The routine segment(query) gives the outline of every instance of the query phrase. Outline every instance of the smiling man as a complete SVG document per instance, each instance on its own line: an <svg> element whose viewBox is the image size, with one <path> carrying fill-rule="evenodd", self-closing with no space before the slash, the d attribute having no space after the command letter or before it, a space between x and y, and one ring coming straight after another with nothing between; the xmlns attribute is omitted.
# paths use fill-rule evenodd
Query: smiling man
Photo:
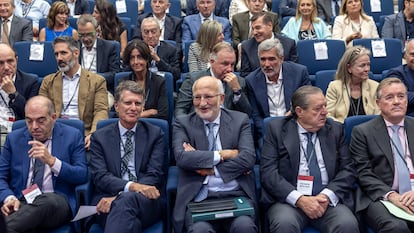
<svg viewBox="0 0 414 233"><path fill-rule="evenodd" d="M261 139L263 135L263 119L270 116L281 116L288 115L291 106L290 103L293 93L300 87L304 85L310 85L309 75L305 66L284 60L284 50L282 45L278 39L266 39L258 46L258 55L260 62L260 67L246 77L246 82L248 93L248 97L252 106L252 117L254 121L255 129L255 139L258 147L261 145Z"/></svg>
<svg viewBox="0 0 414 233"><path fill-rule="evenodd" d="M105 79L104 78L81 67L79 63L79 55L80 53L78 41L70 37L65 36L56 38L53 43L55 56L59 70L57 73L51 74L45 77L40 87L39 94L47 97L51 99L56 107L56 111L57 117L68 119L78 119L83 121L85 126L85 147L89 148L90 142L90 136L96 129L96 125L98 121L108 118L108 96Z"/></svg>
<svg viewBox="0 0 414 233"><path fill-rule="evenodd" d="M2 42L13 46L15 42L22 41L33 41L33 36L32 25L31 21L22 17L16 16L14 14L15 4L13 0L0 0L0 15L1 19L0 22L1 28L0 26L1 36ZM5 31L3 26L7 24L7 28ZM3 23L7 21L6 24Z"/></svg>

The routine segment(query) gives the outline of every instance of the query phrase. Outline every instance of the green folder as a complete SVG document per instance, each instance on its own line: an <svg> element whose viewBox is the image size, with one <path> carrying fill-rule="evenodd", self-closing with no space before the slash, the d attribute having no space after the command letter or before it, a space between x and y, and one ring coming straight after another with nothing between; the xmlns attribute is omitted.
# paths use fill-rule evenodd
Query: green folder
<svg viewBox="0 0 414 233"><path fill-rule="evenodd" d="M242 197L236 197L220 199L205 200L205 201L198 203L193 202L188 205L192 215L193 222L214 220L227 218L231 218L246 215L254 216L254 209L246 199L247 198L240 196Z"/></svg>

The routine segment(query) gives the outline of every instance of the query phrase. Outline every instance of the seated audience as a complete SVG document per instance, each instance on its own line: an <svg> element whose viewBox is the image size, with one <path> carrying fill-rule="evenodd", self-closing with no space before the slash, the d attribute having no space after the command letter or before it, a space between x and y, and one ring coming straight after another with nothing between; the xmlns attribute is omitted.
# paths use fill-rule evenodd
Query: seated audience
<svg viewBox="0 0 414 233"><path fill-rule="evenodd" d="M349 116L366 115L379 114L379 110L376 104L376 91L378 84L376 81L369 79L370 65L370 51L362 46L357 46L353 47L349 47L342 57L338 65L335 81L332 81L329 85L326 94L328 116L341 123Z"/></svg>
<svg viewBox="0 0 414 233"><path fill-rule="evenodd" d="M42 18L46 18L49 12L50 6L48 2L44 0L15 0L15 15L21 17L25 18L31 21L32 21L33 36L34 38L38 38L39 34L39 20Z"/></svg>
<svg viewBox="0 0 414 233"><path fill-rule="evenodd" d="M291 98L294 92L300 87L306 85L310 85L309 75L305 66L284 60L284 49L281 43L278 39L266 39L258 47L258 55L261 66L251 73L246 77L246 81L248 90L248 97L250 101L252 109L252 116L254 124L254 135L257 146L261 146L261 140L263 136L263 120L267 117L290 115Z"/></svg>
<svg viewBox="0 0 414 233"><path fill-rule="evenodd" d="M361 221L375 232L386 233L398 232L399 233L410 233L414 232L414 223L395 216L391 214L382 202L385 201L409 215L412 216L414 212L414 190L410 181L410 174L414 174L413 161L414 147L413 149L414 121L411 117L406 117L407 103L407 89L399 78L386 78L380 82L376 94L376 101L381 112L381 115L370 121L354 127L352 131L349 149L350 155L354 162L357 173L357 185L351 185L357 187L356 194L355 210L357 215L361 216Z"/></svg>
<svg viewBox="0 0 414 233"><path fill-rule="evenodd" d="M56 1L51 7L49 13L47 17L47 23L46 27L41 29L39 35L39 41L53 41L56 37L63 36L70 36L77 40L79 39L77 31L69 25L69 21L68 21L70 10L66 3L61 1Z"/></svg>
<svg viewBox="0 0 414 233"><path fill-rule="evenodd" d="M285 232L301 232L308 224L321 232L359 233L358 222L352 211L354 205L353 192L355 181L355 171L352 160L349 154L342 125L327 117L326 101L322 91L318 87L304 86L296 90L292 97L291 116L276 119L269 122L264 140L260 168L261 172L262 194L263 203L270 208L266 212L270 233Z"/></svg>
<svg viewBox="0 0 414 233"><path fill-rule="evenodd" d="M98 23L97 32L97 36L102 39L109 40L114 40L120 42L120 57L122 57L123 52L128 42L128 31L126 27L122 22L118 16L116 10L115 6L111 3L105 0L96 0L93 15Z"/></svg>
<svg viewBox="0 0 414 233"><path fill-rule="evenodd" d="M241 67L240 72L242 77L246 77L250 73L260 67L259 57L257 56L258 52L258 45L263 41L267 39L278 39L281 43L283 47L283 60L297 62L297 57L296 44L294 40L289 38L285 36L280 35L273 32L273 22L272 18L266 12L261 12L254 15L251 19L251 23L253 38L243 41L241 48Z"/></svg>
<svg viewBox="0 0 414 233"><path fill-rule="evenodd" d="M299 0L296 13L296 17L291 17L281 32L284 35L296 41L301 40L327 39L331 38L331 33L329 29L323 21L319 18L317 16L316 0Z"/></svg>
<svg viewBox="0 0 414 233"><path fill-rule="evenodd" d="M56 113L57 117L65 119L77 119L84 121L85 133L85 147L89 148L91 135L96 129L96 124L101 120L108 118L108 94L105 79L99 75L82 68L79 63L79 58L80 50L78 41L70 37L64 36L55 38L53 43L54 51L59 70L58 72L46 76L43 80L39 91L39 95L45 96L52 100L56 108Z"/></svg>
<svg viewBox="0 0 414 233"><path fill-rule="evenodd" d="M232 0L230 1L229 12L229 20L233 25L233 16L239 13L249 11L249 0ZM253 0L251 4L264 6L259 10L261 11L268 11L267 4L266 6L266 1L262 0Z"/></svg>
<svg viewBox="0 0 414 233"><path fill-rule="evenodd" d="M214 15L225 18L229 19L229 11L228 13L229 8L228 4L228 0L212 0L215 1L215 7L213 7L214 13ZM199 14L198 13L203 10L200 10L200 6L198 5L197 0L186 0L186 14L187 16L195 14Z"/></svg>
<svg viewBox="0 0 414 233"><path fill-rule="evenodd" d="M93 135L91 141L91 174L94 187L92 195L92 204L96 206L98 213L95 217L98 223L107 232L127 233L140 232L159 221L164 210L165 194L165 165L164 134L160 128L151 124L139 121L140 115L143 109L145 98L144 90L139 87L136 82L126 81L119 84L116 89L114 107L119 116L119 121L97 130Z"/></svg>
<svg viewBox="0 0 414 233"><path fill-rule="evenodd" d="M2 9L0 11L0 15L1 33L0 31L1 37L1 42L9 45L13 47L14 43L20 41L32 41L33 37L32 22L29 20L18 16L14 14L15 8L15 4L14 0L0 0L0 5ZM7 29L2 27L5 27L2 25L7 25Z"/></svg>
<svg viewBox="0 0 414 233"><path fill-rule="evenodd" d="M224 38L222 31L222 25L216 21L207 21L201 25L197 39L194 43L191 44L189 48L188 59L189 72L193 72L200 71L204 70L210 67L209 59L211 51L216 44L222 42Z"/></svg>
<svg viewBox="0 0 414 233"><path fill-rule="evenodd" d="M396 77L402 80L405 85L407 89L408 103L407 111L407 115L414 116L414 40L409 40L407 43L404 56L406 60L406 64L390 69L386 74L386 77Z"/></svg>
<svg viewBox="0 0 414 233"><path fill-rule="evenodd" d="M88 171L82 134L75 128L56 122L57 115L51 100L42 96L36 96L28 100L25 107L26 127L13 131L7 135L6 143L0 157L0 191L1 211L5 218L8 232L44 232L70 223L71 219L75 216L77 209L75 186L86 183L88 179Z"/></svg>
<svg viewBox="0 0 414 233"><path fill-rule="evenodd" d="M344 40L347 44L352 45L351 41L355 39L366 38L377 38L379 37L375 22L372 17L366 14L363 9L363 0L342 0L341 3L340 15L336 17L334 22L332 35L332 39L339 39Z"/></svg>
<svg viewBox="0 0 414 233"><path fill-rule="evenodd" d="M84 14L88 14L91 12L90 9L89 5L88 0L53 0L52 3L56 2L57 1L61 1L65 2L68 6L70 10L70 16L73 17L78 16Z"/></svg>
<svg viewBox="0 0 414 233"><path fill-rule="evenodd" d="M150 71L149 69L152 59L150 48L142 41L137 39L135 39L128 43L123 56L123 61L124 65L128 66L128 70L132 71L130 75L121 78L119 82L126 80L131 80L137 82L140 88L144 89L144 105L139 117L146 118L150 117L167 120L169 119L168 102L166 90L166 83L165 78L158 75Z"/></svg>

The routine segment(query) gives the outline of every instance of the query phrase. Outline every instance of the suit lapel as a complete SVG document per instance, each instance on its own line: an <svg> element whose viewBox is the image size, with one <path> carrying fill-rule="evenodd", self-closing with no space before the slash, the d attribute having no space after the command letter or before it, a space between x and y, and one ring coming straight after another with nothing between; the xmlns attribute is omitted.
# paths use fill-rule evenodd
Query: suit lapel
<svg viewBox="0 0 414 233"><path fill-rule="evenodd" d="M391 149L390 138L384 121L382 117L377 117L375 120L374 128L377 133L373 134L374 138L377 143L377 144L384 154L388 161L393 172L394 172L394 161L393 154Z"/></svg>
<svg viewBox="0 0 414 233"><path fill-rule="evenodd" d="M336 156L337 155L336 150L336 142L331 142L333 141L329 140L329 136L331 132L331 127L329 124L325 124L325 126L319 130L318 135L318 137L320 144L322 155L326 169L328 176L328 181L333 177L334 177L335 172Z"/></svg>
<svg viewBox="0 0 414 233"><path fill-rule="evenodd" d="M194 149L195 148L198 150L207 150L209 149L208 140L205 129L204 121L195 114L193 114L193 116L191 120L190 119L191 123L194 137L190 139L191 140L191 145L194 145ZM203 129L201 130L193 130L195 129Z"/></svg>
<svg viewBox="0 0 414 233"><path fill-rule="evenodd" d="M107 170L111 171L116 171L115 175L122 178L121 169L121 165L120 167L121 161L121 138L118 124L118 120L113 126L113 128L107 136L108 141L111 142L115 142L109 148L108 155L111 157L107 159L109 160L107 161L114 161L111 163L107 165L111 167Z"/></svg>
<svg viewBox="0 0 414 233"><path fill-rule="evenodd" d="M260 91L255 91L255 93L257 97L257 99L262 108L265 115L268 116L269 116L269 109L267 91L266 78L263 72L259 72L261 73L257 76L255 78L254 82L251 83L254 84L254 89L252 90L262 90Z"/></svg>
<svg viewBox="0 0 414 233"><path fill-rule="evenodd" d="M234 138L234 136L231 128L229 127L231 120L229 116L225 111L221 111L220 124L219 129L219 133L221 145L222 149L229 148L233 148L231 145L231 141L228 139Z"/></svg>
<svg viewBox="0 0 414 233"><path fill-rule="evenodd" d="M53 89L51 98L54 102L55 108L56 108L56 112L58 116L59 117L62 111L63 103L63 81L62 72L59 71L53 78L53 79L51 82L52 86L51 88Z"/></svg>
<svg viewBox="0 0 414 233"><path fill-rule="evenodd" d="M86 70L82 69L81 68L81 73L79 86L78 97L78 104L79 118L83 120L83 116L86 104L88 101L88 96L90 80L89 74L86 73Z"/></svg>
<svg viewBox="0 0 414 233"><path fill-rule="evenodd" d="M299 136L297 132L297 128L296 121L292 119L291 119L285 124L284 125L282 131L283 144L285 147L288 153L288 155L290 159L291 167L294 168L294 173L298 175L298 171L300 162L300 143Z"/></svg>
<svg viewBox="0 0 414 233"><path fill-rule="evenodd" d="M135 169L136 177L138 178L139 173L146 146L146 140L142 140L141 138L138 138L138 136L146 135L145 130L141 122L138 121L135 134Z"/></svg>
<svg viewBox="0 0 414 233"><path fill-rule="evenodd" d="M100 58L102 56L102 52L103 52L105 48L104 49L103 44L101 40L99 39L97 39L97 47L95 61L101 61L97 59ZM98 71L103 70L102 66L105 64L102 62L96 62L96 67L97 65L96 70Z"/></svg>
<svg viewBox="0 0 414 233"><path fill-rule="evenodd" d="M27 129L26 129L24 133L25 138L23 140L25 143L20 146L22 146L22 150L21 151L25 154L20 158L24 158L22 160L23 167L22 165L22 176L21 176L23 180L24 188L26 188L27 181L30 169L30 161L29 157L28 152L31 148L31 146L26 142L30 142L28 141L32 140L32 137Z"/></svg>

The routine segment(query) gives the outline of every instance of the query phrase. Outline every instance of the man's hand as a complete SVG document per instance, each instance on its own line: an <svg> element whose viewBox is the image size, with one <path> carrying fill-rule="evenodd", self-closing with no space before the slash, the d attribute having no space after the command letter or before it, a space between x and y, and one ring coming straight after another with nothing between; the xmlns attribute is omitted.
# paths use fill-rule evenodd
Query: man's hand
<svg viewBox="0 0 414 233"><path fill-rule="evenodd" d="M147 185L143 184L136 183L132 183L129 187L129 191L139 192L140 193L146 197L150 199L157 199L160 195L160 193L158 189L154 186Z"/></svg>
<svg viewBox="0 0 414 233"><path fill-rule="evenodd" d="M5 203L3 205L1 208L1 212L2 212L4 216L7 216L12 213L18 211L18 210L20 206L20 201L14 198L12 198Z"/></svg>
<svg viewBox="0 0 414 233"><path fill-rule="evenodd" d="M159 63L160 59L155 50L153 47L148 45L148 46L150 49L150 53L152 57L152 59L156 61L157 63L158 61Z"/></svg>
<svg viewBox="0 0 414 233"><path fill-rule="evenodd" d="M12 79L12 77L5 75L7 76L2 77L2 82L0 84L1 89L3 89L7 94L11 94L16 92L15 84L14 83Z"/></svg>
<svg viewBox="0 0 414 233"><path fill-rule="evenodd" d="M193 147L192 146L190 143L184 142L183 145L184 151L188 152L191 151L195 151L195 148Z"/></svg>
<svg viewBox="0 0 414 233"><path fill-rule="evenodd" d="M115 201L116 196L112 197L105 197L100 200L97 205L96 208L98 212L98 214L105 213L109 213L110 211L111 205L113 201L114 199Z"/></svg>
<svg viewBox="0 0 414 233"><path fill-rule="evenodd" d="M305 196L303 195L297 200L296 205L297 206L311 219L315 219L319 218L323 216L329 203L329 199L327 199L324 195L312 196Z"/></svg>
<svg viewBox="0 0 414 233"><path fill-rule="evenodd" d="M412 215L414 214L413 197L414 199L414 191L410 191L408 192L407 192L402 195L398 194L397 192L393 192L389 194L387 198L391 202L395 205L402 209L406 212Z"/></svg>
<svg viewBox="0 0 414 233"><path fill-rule="evenodd" d="M214 175L215 175L214 169L212 168L210 169L201 169L194 171L197 173L201 175L201 176Z"/></svg>
<svg viewBox="0 0 414 233"><path fill-rule="evenodd" d="M241 89L240 84L239 84L237 76L233 73L228 73L224 75L223 81L226 82L229 87L235 92Z"/></svg>
<svg viewBox="0 0 414 233"><path fill-rule="evenodd" d="M224 150L221 150L220 153L224 161L225 160L231 159L236 157L239 153L237 149L231 150L232 149L228 149Z"/></svg>
<svg viewBox="0 0 414 233"><path fill-rule="evenodd" d="M90 144L90 140L91 134L89 134L89 135L85 137L84 142L85 140L85 149L88 150L89 150Z"/></svg>
<svg viewBox="0 0 414 233"><path fill-rule="evenodd" d="M354 39L358 39L362 38L362 36L361 32L357 32L355 33L354 33L350 35L347 37L346 38L346 43L348 43L354 40Z"/></svg>
<svg viewBox="0 0 414 233"><path fill-rule="evenodd" d="M57 159L50 154L46 145L39 141L33 140L31 141L30 141L27 143L33 147L28 151L30 159L31 158L40 159L42 162L50 166L51 167L53 166L56 160Z"/></svg>

